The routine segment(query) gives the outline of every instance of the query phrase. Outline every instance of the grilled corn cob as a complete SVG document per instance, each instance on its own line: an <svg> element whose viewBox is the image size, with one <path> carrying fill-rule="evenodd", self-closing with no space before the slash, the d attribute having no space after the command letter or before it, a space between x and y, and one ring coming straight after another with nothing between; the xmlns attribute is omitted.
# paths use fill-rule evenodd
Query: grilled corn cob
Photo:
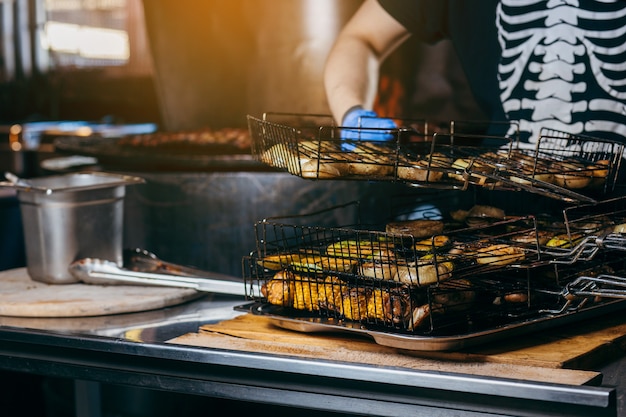
<svg viewBox="0 0 626 417"><path fill-rule="evenodd" d="M410 300L409 296L398 291L390 289L379 289L351 288L343 294L340 304L335 304L334 308L331 308L349 320L359 321L368 320L373 320L391 323L400 323L405 321L410 315Z"/></svg>
<svg viewBox="0 0 626 417"><path fill-rule="evenodd" d="M329 303L335 303L340 299L343 288L343 284L337 277L328 277L323 280L300 275L287 271L280 271L275 274L273 278L265 283L262 288L262 294L270 304L292 307L299 310L303 310L314 311L319 310L321 305L325 305Z"/></svg>
<svg viewBox="0 0 626 417"><path fill-rule="evenodd" d="M321 279L298 275L288 271L280 271L262 287L262 293L269 303L294 308L300 310L317 311L322 308L334 311L347 319L356 321L369 320L398 323L405 321L411 315L410 306L411 302L408 295L398 290L385 288L350 288L337 277L331 276Z"/></svg>
<svg viewBox="0 0 626 417"><path fill-rule="evenodd" d="M369 292L367 302L367 318L388 322L399 323L404 322L410 313L410 300L408 296L399 292L382 289L374 289Z"/></svg>
<svg viewBox="0 0 626 417"><path fill-rule="evenodd" d="M336 310L347 319L350 320L358 321L366 319L368 311L367 306L368 302L366 292L360 289L353 288L342 295L341 304L337 305L340 310Z"/></svg>

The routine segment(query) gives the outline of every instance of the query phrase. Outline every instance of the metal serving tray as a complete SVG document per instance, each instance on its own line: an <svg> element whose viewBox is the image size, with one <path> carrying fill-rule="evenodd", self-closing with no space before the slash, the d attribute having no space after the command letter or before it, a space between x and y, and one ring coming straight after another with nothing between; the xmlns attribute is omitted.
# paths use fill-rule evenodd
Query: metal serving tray
<svg viewBox="0 0 626 417"><path fill-rule="evenodd" d="M402 349L418 351L453 351L551 328L574 323L624 309L626 305L626 300L619 299L608 301L570 312L555 314L547 314L475 332L437 336L408 335L370 329L363 323L336 320L330 317L323 317L312 315L304 315L297 317L287 317L279 314L281 307L261 302L254 302L235 307L236 310L245 311L255 315L267 317L278 327L305 333L324 332L344 332L369 336L379 345Z"/></svg>

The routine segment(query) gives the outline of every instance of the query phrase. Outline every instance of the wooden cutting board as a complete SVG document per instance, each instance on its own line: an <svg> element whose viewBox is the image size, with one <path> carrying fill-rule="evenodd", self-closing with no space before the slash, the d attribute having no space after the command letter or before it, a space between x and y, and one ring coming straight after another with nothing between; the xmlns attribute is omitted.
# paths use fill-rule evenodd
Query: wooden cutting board
<svg viewBox="0 0 626 417"><path fill-rule="evenodd" d="M601 381L601 374L590 369L599 364L624 354L626 347L626 319L616 316L581 323L575 326L560 328L486 346L479 346L459 352L428 352L410 351L377 345L368 337L343 333L301 333L276 327L269 318L246 314L230 320L202 326L199 332L184 335L169 342L197 346L277 354L346 362L355 362L375 365L394 366L430 371L457 372L475 375L509 377L528 380L570 384L593 384Z"/></svg>
<svg viewBox="0 0 626 417"><path fill-rule="evenodd" d="M82 317L108 315L151 310L176 305L202 296L203 294L194 290L165 287L118 285L105 286L84 284L48 284L31 280L25 268L19 268L0 272L0 316L23 317Z"/></svg>

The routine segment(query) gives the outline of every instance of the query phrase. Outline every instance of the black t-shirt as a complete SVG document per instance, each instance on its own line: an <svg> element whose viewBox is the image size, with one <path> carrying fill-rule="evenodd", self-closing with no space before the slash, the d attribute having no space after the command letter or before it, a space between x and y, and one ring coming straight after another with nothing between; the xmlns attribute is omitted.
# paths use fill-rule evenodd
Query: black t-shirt
<svg viewBox="0 0 626 417"><path fill-rule="evenodd" d="M624 141L626 134L626 67L626 1L609 2L593 0L578 0L578 7L547 0L523 2L513 0L378 0L382 7L415 36L424 41L432 43L445 38L451 39L477 102L493 120L519 120L523 139L537 140L540 127L547 127L554 130Z"/></svg>

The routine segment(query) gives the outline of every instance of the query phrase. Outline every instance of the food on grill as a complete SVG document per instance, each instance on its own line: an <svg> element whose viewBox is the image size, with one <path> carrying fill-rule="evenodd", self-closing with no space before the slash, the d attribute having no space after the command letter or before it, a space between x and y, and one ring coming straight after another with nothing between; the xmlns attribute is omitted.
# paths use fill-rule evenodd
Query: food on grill
<svg viewBox="0 0 626 417"><path fill-rule="evenodd" d="M431 311L439 313L454 312L466 310L476 299L476 293L470 281L465 279L459 279L461 280L450 281L443 283L433 291L431 298Z"/></svg>
<svg viewBox="0 0 626 417"><path fill-rule="evenodd" d="M538 245L542 246L547 244L553 236L553 233L543 230L532 230L521 233L512 235L510 241L525 244L529 244Z"/></svg>
<svg viewBox="0 0 626 417"><path fill-rule="evenodd" d="M309 141L299 143L297 150L285 143L277 143L261 154L260 159L262 162L275 167L285 169L291 174L311 179L323 179L339 177L346 174L347 168L344 163L337 162L328 156L339 151L330 144L323 142L318 142Z"/></svg>
<svg viewBox="0 0 626 417"><path fill-rule="evenodd" d="M539 155L535 156L529 155L519 150L512 150L509 157L509 161L512 165L508 171L512 174L508 178L514 182L525 185L533 185L535 182L531 180L541 181L549 183L553 183L553 176L550 168L550 164Z"/></svg>
<svg viewBox="0 0 626 417"><path fill-rule="evenodd" d="M452 275L454 267L453 262L442 256L434 256L429 254L422 257L416 262L400 262L397 266L397 271L394 280L405 284L417 286L424 286L429 285L449 279Z"/></svg>
<svg viewBox="0 0 626 417"><path fill-rule="evenodd" d="M298 144L298 155L300 163L301 173L303 178L320 179L336 178L346 174L347 170L346 164L337 161L337 156L342 154L336 143L328 141L303 141Z"/></svg>
<svg viewBox="0 0 626 417"><path fill-rule="evenodd" d="M227 145L242 150L249 150L251 146L251 137L248 129L242 128L228 128L216 129L204 128L191 131L167 132L157 132L146 134L129 135L120 138L116 143L121 146L139 148L164 148L173 149L192 146L196 147L210 145Z"/></svg>
<svg viewBox="0 0 626 417"><path fill-rule="evenodd" d="M396 266L398 261L392 244L388 242L384 242L364 240L343 240L329 245L325 250L330 259L347 259L351 264L358 263L357 270L358 274L368 278L387 280L393 279L396 274Z"/></svg>
<svg viewBox="0 0 626 417"><path fill-rule="evenodd" d="M435 256L431 254L421 257L417 262L417 268L419 280L419 285L424 286L429 284L446 280L451 277L454 266L453 262L449 259L443 256Z"/></svg>
<svg viewBox="0 0 626 417"><path fill-rule="evenodd" d="M437 291L433 293L431 302L426 304L421 305L413 309L406 328L411 331L430 323L430 318L434 316L443 314L467 311L473 304L476 298L476 293L471 287L471 283L466 280L458 280L460 281L450 282L450 285L442 284Z"/></svg>
<svg viewBox="0 0 626 417"><path fill-rule="evenodd" d="M450 168L453 162L453 158L450 157L442 153L437 152L427 155L425 159L431 163L431 166L442 168Z"/></svg>
<svg viewBox="0 0 626 417"><path fill-rule="evenodd" d="M597 216L583 222L582 220L574 221L570 222L569 225L570 229L573 231L585 234L596 234L608 229L612 229L613 221L609 217L605 216Z"/></svg>
<svg viewBox="0 0 626 417"><path fill-rule="evenodd" d="M300 275L284 270L276 273L273 278L266 282L261 289L261 293L267 300L271 304L303 310L314 311L319 310L321 305L335 302L340 299L345 284L337 278L330 276L323 279L312 278L304 275Z"/></svg>
<svg viewBox="0 0 626 417"><path fill-rule="evenodd" d="M523 150L517 149L513 149L508 153L508 157L510 160L520 164L520 165L530 167L534 166L537 162L542 160L540 156L531 155L527 153Z"/></svg>
<svg viewBox="0 0 626 417"><path fill-rule="evenodd" d="M318 272L329 271L352 272L357 264L359 260L342 257L327 256L316 253L302 252L292 253L270 255L266 256L258 260L257 264L262 267L271 270L278 270L291 268L293 270L303 272Z"/></svg>
<svg viewBox="0 0 626 417"><path fill-rule="evenodd" d="M434 249L441 248L447 246L450 242L450 238L445 235L435 235L433 237L416 242L413 248L416 252L428 252Z"/></svg>
<svg viewBox="0 0 626 417"><path fill-rule="evenodd" d="M390 155L393 151L388 148L370 143L357 145L350 153L346 153L343 158L347 163L347 170L349 174L359 176L383 177L393 175L395 160L395 153L391 159Z"/></svg>
<svg viewBox="0 0 626 417"><path fill-rule="evenodd" d="M260 157L261 162L277 168L286 169L290 173L294 175L300 175L300 167L298 155L295 150L291 148L285 143L279 143L274 145L261 154Z"/></svg>
<svg viewBox="0 0 626 417"><path fill-rule="evenodd" d="M301 253L290 253L270 255L264 257L258 260L257 264L264 268L275 270L280 270L296 262L315 262L315 259L319 258L313 254Z"/></svg>
<svg viewBox="0 0 626 417"><path fill-rule="evenodd" d="M626 233L626 223L622 223L614 226L612 230L613 232L614 233L619 233L621 234Z"/></svg>
<svg viewBox="0 0 626 417"><path fill-rule="evenodd" d="M345 174L345 168L341 163L325 162L318 159L301 158L300 161L301 174L303 178L316 179L326 179L339 177Z"/></svg>
<svg viewBox="0 0 626 417"><path fill-rule="evenodd" d="M291 268L296 271L301 272L320 273L328 271L345 272L353 272L355 267L359 262L355 259L321 256L319 257L311 258L312 257L303 258L290 264Z"/></svg>
<svg viewBox="0 0 626 417"><path fill-rule="evenodd" d="M540 172L536 170L534 171L530 168L523 168L519 174L514 174L509 176L510 180L516 183L524 185L533 185L537 183L532 180L548 183L552 183L554 181L554 177L552 173L548 172Z"/></svg>
<svg viewBox="0 0 626 417"><path fill-rule="evenodd" d="M504 220L506 217L505 211L497 207L486 205L475 205L469 210L464 210L462 209L451 211L450 215L452 219L458 222L464 222L471 226L475 226L486 225L496 221Z"/></svg>
<svg viewBox="0 0 626 417"><path fill-rule="evenodd" d="M293 309L313 311L320 309L320 305L325 302L327 295L332 295L336 288L340 288L341 283L332 281L332 277L322 280L299 275L293 275L293 292L292 296L293 302Z"/></svg>
<svg viewBox="0 0 626 417"><path fill-rule="evenodd" d="M453 173L449 172L448 176L458 181L463 182L468 178L471 183L478 185L485 185L488 183L492 182L487 175L480 175L483 174L490 174L493 172L493 168L483 162L470 158L458 158L452 163L451 168L461 173Z"/></svg>
<svg viewBox="0 0 626 417"><path fill-rule="evenodd" d="M592 174L584 164L575 162L563 162L561 163L554 164L554 168L558 171L554 173L553 178L556 185L569 189L579 189L584 188L590 185L593 178Z"/></svg>
<svg viewBox="0 0 626 417"><path fill-rule="evenodd" d="M521 248L505 244L495 244L486 247L477 249L476 252L476 262L479 264L497 266L502 266L511 264L525 260L525 251Z"/></svg>
<svg viewBox="0 0 626 417"><path fill-rule="evenodd" d="M467 217L493 218L494 219L504 219L506 216L505 211L499 208L493 206L485 205L475 205L467 212Z"/></svg>
<svg viewBox="0 0 626 417"><path fill-rule="evenodd" d="M450 212L450 217L455 221L460 223L465 222L465 218L466 219L468 214L468 210L458 209L459 210L454 210Z"/></svg>
<svg viewBox="0 0 626 417"><path fill-rule="evenodd" d="M381 249L373 252L368 256L366 261L360 264L358 267L359 274L365 277L377 279L390 280L395 276L397 260L394 252L386 249Z"/></svg>
<svg viewBox="0 0 626 417"><path fill-rule="evenodd" d="M333 305L326 304L327 308L336 312L350 320L358 321L373 320L396 324L405 322L409 317L411 313L411 300L408 294L400 290L391 288L350 288L342 294L341 302Z"/></svg>
<svg viewBox="0 0 626 417"><path fill-rule="evenodd" d="M572 248L576 246L582 240L584 236L581 234L574 234L570 235L566 233L562 233L564 234L559 234L550 239L546 244L546 247L565 248Z"/></svg>
<svg viewBox="0 0 626 417"><path fill-rule="evenodd" d="M611 164L609 160L599 160L592 164L587 167L591 170L592 180L589 186L596 188L604 186L608 177L609 173L609 168Z"/></svg>
<svg viewBox="0 0 626 417"><path fill-rule="evenodd" d="M466 216L464 220L467 225L473 227L483 226L488 225L496 221L500 221L506 219L505 211L499 208L487 205L475 205L468 211Z"/></svg>
<svg viewBox="0 0 626 417"><path fill-rule="evenodd" d="M448 177L456 180L461 182L465 182L465 178L464 173L466 169L470 166L471 160L467 159L459 158L452 163L451 168L457 171L461 171L461 173L451 173L453 172L448 173Z"/></svg>
<svg viewBox="0 0 626 417"><path fill-rule="evenodd" d="M271 304L289 307L293 305L293 299L294 285L293 274L286 271L280 271L275 274L273 278L265 283L261 288L261 293L268 301Z"/></svg>
<svg viewBox="0 0 626 417"><path fill-rule="evenodd" d="M386 224L386 233L393 235L408 235L417 238L423 238L443 233L444 228L444 222L439 220L419 219L411 220L391 222Z"/></svg>
<svg viewBox="0 0 626 417"><path fill-rule="evenodd" d="M298 149L301 155L307 157L315 158L326 157L332 157L336 155L340 155L342 151L341 150L337 143L329 141L321 141L312 140L308 141L302 141L298 143Z"/></svg>
<svg viewBox="0 0 626 417"><path fill-rule="evenodd" d="M504 295L504 301L508 303L527 303L529 298L527 292L512 292Z"/></svg>
<svg viewBox="0 0 626 417"><path fill-rule="evenodd" d="M511 290L503 294L497 296L493 299L492 304L497 306L501 306L505 304L514 305L527 304L530 299L528 292L525 290Z"/></svg>
<svg viewBox="0 0 626 417"><path fill-rule="evenodd" d="M347 171L349 175L363 176L368 177L384 177L393 175L393 165L385 165L381 162L375 162L373 159L360 157L350 156L347 163L348 167Z"/></svg>
<svg viewBox="0 0 626 417"><path fill-rule="evenodd" d="M441 171L430 169L436 167L441 166L440 160L433 158L431 162L427 159L417 161L402 155L398 156L397 178L413 181L424 182L439 182L445 174Z"/></svg>
<svg viewBox="0 0 626 417"><path fill-rule="evenodd" d="M430 313L431 309L429 304L424 304L413 309L408 325L408 330L412 331L424 325L428 321L430 317Z"/></svg>
<svg viewBox="0 0 626 417"><path fill-rule="evenodd" d="M366 240L340 240L342 241L334 242L326 247L326 254L330 256L341 257L356 259L365 259L384 252L393 250L393 244L389 242Z"/></svg>
<svg viewBox="0 0 626 417"><path fill-rule="evenodd" d="M498 207L479 204L470 208L451 212L444 222L425 217L418 220L390 222L384 226L385 234L360 230L335 229L303 234L304 239L294 239L291 231L271 242L271 248L284 247L291 251L301 243L316 253L299 253L259 261L263 268L253 264L252 273L271 274L278 268L279 272L270 280L264 277L263 293L269 303L310 312L319 317L320 322L341 326L344 320L368 322L346 327L357 329L377 330L381 327L430 336L455 335L532 319L543 313L572 312L595 298L574 292L584 285L608 285L601 282L580 282L571 287L572 261L578 262L579 256L596 256L595 251L578 252L570 249L586 238L590 249L597 244L610 251L618 236L613 235L602 242L603 232L626 233L626 218L602 219L594 208L570 222L553 213L562 206L549 204L549 213L539 215L534 219L513 216ZM590 162L606 152L606 145L595 152L585 141L581 146L566 138L562 148L559 138L546 144L559 146L542 152L541 140L534 151L515 150L486 152L463 146L456 151L452 142L413 144L401 141L396 144L357 142L355 151L345 152L338 137L334 142L309 140L274 149L265 156L305 178L394 179L427 183L430 188L464 188L466 182L493 188L501 184L505 190L527 188L522 185L536 186L535 193L572 202L578 194L558 188L580 190L603 187L614 169L609 159ZM307 320L311 315L271 309ZM426 155L436 145L441 154ZM297 169L287 161L295 154ZM612 252L600 261L619 257Z"/></svg>
<svg viewBox="0 0 626 417"><path fill-rule="evenodd" d="M393 279L396 274L396 261L390 261L386 262L382 261L373 261L360 264L358 267L359 274L365 277L377 279L389 280Z"/></svg>
<svg viewBox="0 0 626 417"><path fill-rule="evenodd" d="M397 169L397 174L398 178L406 180L422 182L439 182L443 177L443 172L435 171L430 169L427 161L408 162L410 161L399 161L399 165Z"/></svg>
<svg viewBox="0 0 626 417"><path fill-rule="evenodd" d="M356 259L345 258L341 257L326 256L322 256L315 264L317 268L320 268L325 271L352 272L358 263Z"/></svg>
<svg viewBox="0 0 626 417"><path fill-rule="evenodd" d="M323 279L317 279L291 273L287 271L280 271L262 286L262 294L271 304L303 310L316 311L322 308L334 311L347 319L356 321L369 320L397 323L407 320L410 314L411 302L410 295L401 289L391 288L378 288L350 287L336 277L329 276Z"/></svg>
<svg viewBox="0 0 626 417"><path fill-rule="evenodd" d="M579 161L571 158L560 161L555 161L548 155L541 155L533 156L514 151L511 155L512 160L519 164L517 168L512 169L513 173L509 177L511 181L526 185L533 185L532 179L554 184L560 187L571 189L578 189L598 187L602 187L606 181L609 173L610 160L600 160L590 164Z"/></svg>

